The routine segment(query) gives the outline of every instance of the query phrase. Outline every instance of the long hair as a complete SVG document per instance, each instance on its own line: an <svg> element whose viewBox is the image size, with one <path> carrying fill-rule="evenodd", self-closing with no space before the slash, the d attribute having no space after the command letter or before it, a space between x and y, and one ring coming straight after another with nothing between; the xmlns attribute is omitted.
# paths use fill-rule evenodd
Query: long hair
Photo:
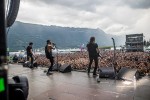
<svg viewBox="0 0 150 100"><path fill-rule="evenodd" d="M95 37L91 37L90 39L90 43L93 43L95 41Z"/></svg>

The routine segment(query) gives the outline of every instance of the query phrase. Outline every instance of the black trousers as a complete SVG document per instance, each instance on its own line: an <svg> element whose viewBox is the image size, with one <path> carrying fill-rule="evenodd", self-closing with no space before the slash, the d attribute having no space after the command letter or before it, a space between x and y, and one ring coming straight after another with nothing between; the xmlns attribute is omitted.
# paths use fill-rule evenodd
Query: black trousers
<svg viewBox="0 0 150 100"><path fill-rule="evenodd" d="M51 65L50 65L47 73L50 73L48 72L52 71L52 69L54 62L54 57L52 56L53 57L49 57L49 58Z"/></svg>
<svg viewBox="0 0 150 100"><path fill-rule="evenodd" d="M98 65L98 57L89 57L90 63L89 61L88 73L90 73L91 66L93 62L93 59L95 63L94 72L93 70L93 75L96 75L96 73Z"/></svg>
<svg viewBox="0 0 150 100"><path fill-rule="evenodd" d="M34 59L32 55L27 55L27 60L28 62L31 57L31 66L29 67L33 67L33 59Z"/></svg>

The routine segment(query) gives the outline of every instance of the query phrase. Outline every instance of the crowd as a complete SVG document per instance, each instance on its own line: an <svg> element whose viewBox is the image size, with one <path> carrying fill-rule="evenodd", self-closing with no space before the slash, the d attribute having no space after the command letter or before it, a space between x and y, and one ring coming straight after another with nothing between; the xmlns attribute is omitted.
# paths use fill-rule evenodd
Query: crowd
<svg viewBox="0 0 150 100"><path fill-rule="evenodd" d="M137 68L141 73L145 74L150 73L150 54L146 52L126 52L116 51L115 59L114 60L114 55L113 51L104 51L102 50L100 51L101 57L99 57L99 61L98 66L101 67L111 67L113 63L118 71L121 67ZM62 54L55 55L55 64L58 61L61 65L66 64L71 64L72 68L78 70L86 70L88 66L89 60L88 56L88 52L84 51L82 52L78 52ZM37 55L36 60L39 65L44 66L49 66L50 64L48 60L49 59L46 59L45 55ZM93 65L91 66L94 66L94 62Z"/></svg>
<svg viewBox="0 0 150 100"><path fill-rule="evenodd" d="M113 63L118 71L121 67L137 68L141 73L145 74L150 73L150 54L146 52L128 52L116 51L115 59L114 60L114 55L113 51L108 51L100 50L101 57L99 57L99 61L98 66L101 67L111 67ZM66 64L70 64L74 70L86 70L88 66L89 62L88 52L86 51L81 51L83 52L66 53L58 53L58 55L54 55L55 57L55 63L57 63L57 60L61 65ZM35 55L35 59L37 63L39 66L48 67L50 64L49 60L44 56L46 55ZM92 66L94 67L94 62Z"/></svg>

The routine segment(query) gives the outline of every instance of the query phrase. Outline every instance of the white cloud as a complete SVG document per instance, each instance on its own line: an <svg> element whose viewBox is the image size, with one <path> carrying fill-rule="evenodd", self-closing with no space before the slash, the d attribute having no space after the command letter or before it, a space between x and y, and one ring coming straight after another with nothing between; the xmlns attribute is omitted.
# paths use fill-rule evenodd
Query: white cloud
<svg viewBox="0 0 150 100"><path fill-rule="evenodd" d="M132 0L134 1L128 0L77 0L22 0L21 3L19 12L17 20L25 22L41 24L48 25L56 25L72 27L82 27L95 28L99 28L110 34L119 34L140 33L144 33L148 39L150 37L148 34L149 32L150 34L150 30L148 26L150 26L150 13L149 15L150 9L150 4L149 0Z"/></svg>
<svg viewBox="0 0 150 100"><path fill-rule="evenodd" d="M138 20L135 26L134 30L141 33L144 33L145 37L145 39L148 39L146 40L150 39L150 27L149 29L150 23L150 13L146 13L147 14L144 14L142 18ZM149 11L150 12L150 8Z"/></svg>

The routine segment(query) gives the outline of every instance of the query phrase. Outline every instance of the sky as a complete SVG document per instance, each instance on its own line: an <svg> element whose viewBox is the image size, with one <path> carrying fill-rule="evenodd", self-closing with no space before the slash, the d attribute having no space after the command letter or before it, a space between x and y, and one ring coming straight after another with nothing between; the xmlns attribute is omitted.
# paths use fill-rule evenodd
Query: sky
<svg viewBox="0 0 150 100"><path fill-rule="evenodd" d="M108 34L119 35L128 34L143 33L145 37L146 41L150 39L150 0L21 0L20 8L18 14L17 21L21 21L21 22L38 24L47 25L54 25L68 27L92 28L96 29L98 28L102 30L106 33Z"/></svg>

